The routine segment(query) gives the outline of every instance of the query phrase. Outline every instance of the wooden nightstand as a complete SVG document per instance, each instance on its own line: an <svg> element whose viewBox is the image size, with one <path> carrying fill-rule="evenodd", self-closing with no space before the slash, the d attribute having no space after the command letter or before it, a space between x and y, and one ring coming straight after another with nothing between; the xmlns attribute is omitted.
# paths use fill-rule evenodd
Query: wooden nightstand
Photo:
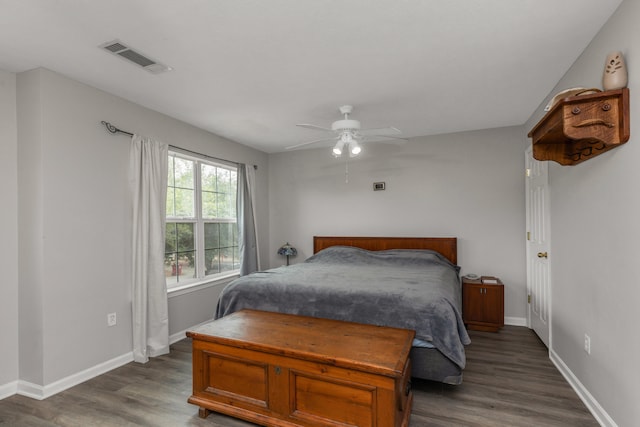
<svg viewBox="0 0 640 427"><path fill-rule="evenodd" d="M474 280L463 278L462 286L463 298L463 319L465 324L469 330L474 330L496 332L504 326L504 285L498 278L486 276L483 276L479 279Z"/></svg>

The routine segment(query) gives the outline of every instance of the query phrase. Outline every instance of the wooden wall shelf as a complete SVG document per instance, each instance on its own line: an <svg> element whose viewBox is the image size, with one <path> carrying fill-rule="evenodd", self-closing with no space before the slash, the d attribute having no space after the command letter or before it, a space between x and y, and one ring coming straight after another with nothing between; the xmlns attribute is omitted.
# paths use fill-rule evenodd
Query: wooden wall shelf
<svg viewBox="0 0 640 427"><path fill-rule="evenodd" d="M629 90L625 88L587 95L583 95L564 98L555 104L552 108L528 134L533 140L533 158L543 161L550 160L563 165L575 165L623 144L628 141L630 136L629 115Z"/></svg>

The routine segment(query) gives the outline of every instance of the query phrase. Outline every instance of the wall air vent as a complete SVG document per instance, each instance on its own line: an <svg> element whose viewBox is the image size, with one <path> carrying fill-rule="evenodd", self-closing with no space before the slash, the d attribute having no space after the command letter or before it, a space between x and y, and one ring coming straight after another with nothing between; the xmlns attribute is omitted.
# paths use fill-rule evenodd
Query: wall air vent
<svg viewBox="0 0 640 427"><path fill-rule="evenodd" d="M134 63L153 74L157 74L172 70L172 68L158 62L139 52L134 50L117 40L113 40L102 44L99 47L121 58Z"/></svg>

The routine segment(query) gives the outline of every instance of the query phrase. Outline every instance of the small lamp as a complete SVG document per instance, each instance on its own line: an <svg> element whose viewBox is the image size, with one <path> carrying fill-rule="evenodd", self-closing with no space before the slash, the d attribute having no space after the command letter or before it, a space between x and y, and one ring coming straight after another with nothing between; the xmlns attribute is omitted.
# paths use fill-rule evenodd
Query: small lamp
<svg viewBox="0 0 640 427"><path fill-rule="evenodd" d="M286 256L287 264L286 264L288 267L289 263L289 257L292 256L296 256L297 254L297 250L296 248L292 246L287 242L287 243L279 248L277 253L280 255Z"/></svg>

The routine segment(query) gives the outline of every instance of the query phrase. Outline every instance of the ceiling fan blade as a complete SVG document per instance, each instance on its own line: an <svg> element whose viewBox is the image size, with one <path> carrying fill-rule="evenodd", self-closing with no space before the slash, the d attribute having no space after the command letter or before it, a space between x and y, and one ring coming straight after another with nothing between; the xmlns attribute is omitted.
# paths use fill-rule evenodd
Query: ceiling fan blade
<svg viewBox="0 0 640 427"><path fill-rule="evenodd" d="M376 141L371 141L375 143L386 144L398 145L398 146L406 144L409 141L406 139L399 138L396 138L392 139L387 139Z"/></svg>
<svg viewBox="0 0 640 427"><path fill-rule="evenodd" d="M383 128L367 129L362 129L358 130L358 133L362 135L367 136L372 135L370 136L388 135L401 134L402 132L398 129L394 127L387 127Z"/></svg>
<svg viewBox="0 0 640 427"><path fill-rule="evenodd" d="M290 149L294 149L302 147L308 145L320 142L328 141L333 140L335 140L339 137L332 137L328 138L324 138L310 141L290 146L284 148L288 150Z"/></svg>
<svg viewBox="0 0 640 427"><path fill-rule="evenodd" d="M296 126L302 127L310 129L317 130L333 132L333 130L329 128L319 126L311 124L296 124Z"/></svg>
<svg viewBox="0 0 640 427"><path fill-rule="evenodd" d="M363 135L365 136L361 136L361 138L368 141L371 140L379 140L377 141L385 140L404 141L408 141L408 138L399 137L388 135Z"/></svg>

